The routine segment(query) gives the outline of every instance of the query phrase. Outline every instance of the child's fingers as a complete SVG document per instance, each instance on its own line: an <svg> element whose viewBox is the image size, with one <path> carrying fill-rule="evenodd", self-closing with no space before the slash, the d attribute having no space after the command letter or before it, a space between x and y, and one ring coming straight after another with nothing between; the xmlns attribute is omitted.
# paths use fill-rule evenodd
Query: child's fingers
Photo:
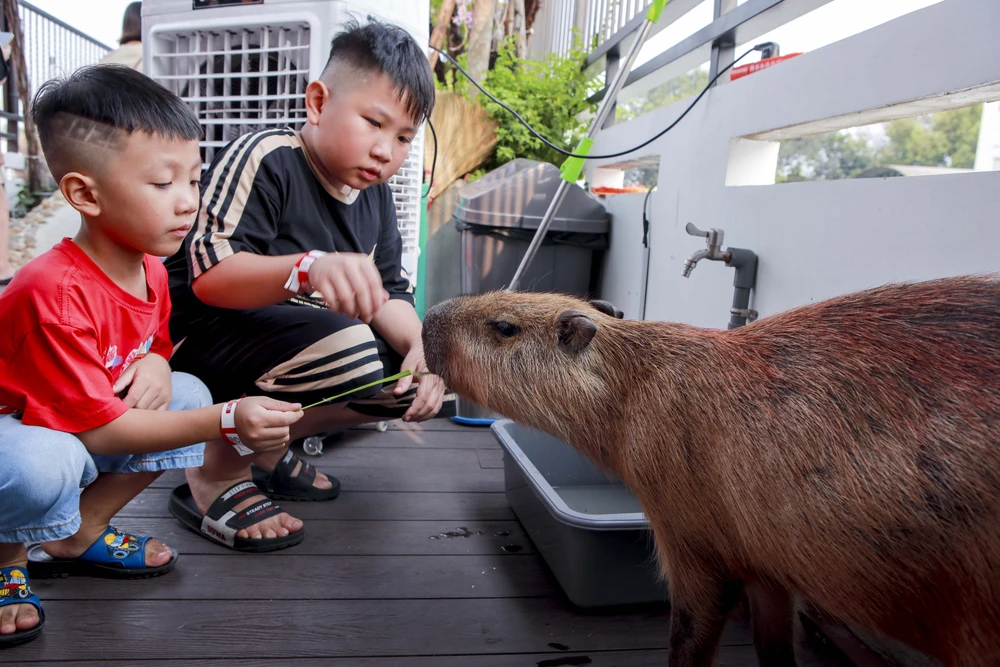
<svg viewBox="0 0 1000 667"><path fill-rule="evenodd" d="M331 277L330 281L333 287L339 306L338 311L352 318L357 317L358 313L354 290L349 281L343 274L339 273Z"/></svg>
<svg viewBox="0 0 1000 667"><path fill-rule="evenodd" d="M410 387L413 381L413 375L408 375L398 380L397 385L393 393L398 396L404 394Z"/></svg>
<svg viewBox="0 0 1000 667"><path fill-rule="evenodd" d="M154 397L149 384L140 377L133 382L130 386L127 394L123 400L129 408L146 409Z"/></svg>
<svg viewBox="0 0 1000 667"><path fill-rule="evenodd" d="M270 411L289 413L296 413L300 411L301 405L300 403L294 403L283 401L269 397L260 397L260 406Z"/></svg>
<svg viewBox="0 0 1000 667"><path fill-rule="evenodd" d="M123 390L123 389L131 384L137 368L135 365L130 365L114 384L113 387L113 391L116 395Z"/></svg>
<svg viewBox="0 0 1000 667"><path fill-rule="evenodd" d="M404 421L420 421L421 414L424 414L426 403L426 396L422 394L419 389L409 409L404 416Z"/></svg>
<svg viewBox="0 0 1000 667"><path fill-rule="evenodd" d="M164 410L168 409L172 397L170 393L162 390L158 390L150 402L147 409L154 410Z"/></svg>
<svg viewBox="0 0 1000 667"><path fill-rule="evenodd" d="M258 435L256 439L257 442L269 444L274 446L284 444L290 436L290 432L287 426L281 427L271 427L263 429Z"/></svg>
<svg viewBox="0 0 1000 667"><path fill-rule="evenodd" d="M369 285L369 292L373 309L373 315L378 313L382 304L388 299L388 295L383 286L381 277L374 264L369 262L366 266L365 277Z"/></svg>
<svg viewBox="0 0 1000 667"><path fill-rule="evenodd" d="M427 376L420 384L417 395L412 406L413 413L409 418L414 421L424 421L431 418L440 411L443 402L444 386L440 379L435 376Z"/></svg>
<svg viewBox="0 0 1000 667"><path fill-rule="evenodd" d="M374 315L375 307L374 296L367 280L363 268L355 266L350 274L350 281L359 313L359 317L363 322L368 323Z"/></svg>
<svg viewBox="0 0 1000 667"><path fill-rule="evenodd" d="M137 395L136 402L134 407L138 409L153 409L152 406L158 397L157 393L151 386L147 385L140 390L141 394L137 391ZM133 383L133 390L137 389L137 383Z"/></svg>
<svg viewBox="0 0 1000 667"><path fill-rule="evenodd" d="M265 415L263 427L267 428L280 428L289 426L301 419L304 415L304 411L297 409L292 411L280 410L268 410Z"/></svg>

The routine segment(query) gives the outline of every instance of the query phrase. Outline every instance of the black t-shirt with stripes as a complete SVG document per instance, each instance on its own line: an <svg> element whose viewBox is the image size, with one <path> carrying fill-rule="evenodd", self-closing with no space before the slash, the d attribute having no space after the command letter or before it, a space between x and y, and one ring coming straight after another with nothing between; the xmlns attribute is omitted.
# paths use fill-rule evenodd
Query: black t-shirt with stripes
<svg viewBox="0 0 1000 667"><path fill-rule="evenodd" d="M173 308L170 331L175 342L185 336L189 326L214 309L200 302L189 287L194 279L230 255L243 251L261 255L280 256L315 250L362 253L372 256L390 298L406 300L413 305L412 287L401 265L402 242L390 187L384 183L359 191L327 182L315 168L298 132L287 129L257 131L240 137L219 152L201 179L201 208L196 223L178 253L167 260Z"/></svg>

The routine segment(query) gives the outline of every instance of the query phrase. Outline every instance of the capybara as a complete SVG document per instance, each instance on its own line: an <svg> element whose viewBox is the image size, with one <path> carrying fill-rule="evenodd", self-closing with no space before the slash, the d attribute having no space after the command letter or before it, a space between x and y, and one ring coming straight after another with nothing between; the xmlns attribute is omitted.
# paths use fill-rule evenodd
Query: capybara
<svg viewBox="0 0 1000 667"><path fill-rule="evenodd" d="M455 392L504 416L562 438L622 480L637 495L652 527L660 563L671 588L670 667L709 666L728 615L748 593L757 656L764 667L794 665L794 600L800 595L842 623L879 631L951 666L1000 665L1000 276L951 278L879 287L792 309L727 332L674 323L620 320L605 302L592 304L562 295L502 292L454 298L427 312L423 334L427 363Z"/></svg>

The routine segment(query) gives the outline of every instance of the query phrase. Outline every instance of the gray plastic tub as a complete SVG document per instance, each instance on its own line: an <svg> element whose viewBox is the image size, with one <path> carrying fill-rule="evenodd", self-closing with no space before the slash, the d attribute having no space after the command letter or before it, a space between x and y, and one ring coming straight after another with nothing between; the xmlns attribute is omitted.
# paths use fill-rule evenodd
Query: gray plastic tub
<svg viewBox="0 0 1000 667"><path fill-rule="evenodd" d="M610 479L585 457L557 438L505 419L494 423L490 428L504 450L505 491L509 503L570 601L581 607L595 607L664 602L669 598L667 585L659 579L652 537L647 520L635 496L619 481Z"/></svg>

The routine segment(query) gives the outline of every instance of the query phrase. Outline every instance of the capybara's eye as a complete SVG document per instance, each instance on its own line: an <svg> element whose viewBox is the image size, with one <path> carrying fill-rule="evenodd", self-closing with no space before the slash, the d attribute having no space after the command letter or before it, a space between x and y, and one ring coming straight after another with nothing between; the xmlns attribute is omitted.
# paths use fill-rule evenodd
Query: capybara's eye
<svg viewBox="0 0 1000 667"><path fill-rule="evenodd" d="M502 321L491 321L488 325L492 328L504 338L510 338L520 333L520 328L510 322Z"/></svg>

